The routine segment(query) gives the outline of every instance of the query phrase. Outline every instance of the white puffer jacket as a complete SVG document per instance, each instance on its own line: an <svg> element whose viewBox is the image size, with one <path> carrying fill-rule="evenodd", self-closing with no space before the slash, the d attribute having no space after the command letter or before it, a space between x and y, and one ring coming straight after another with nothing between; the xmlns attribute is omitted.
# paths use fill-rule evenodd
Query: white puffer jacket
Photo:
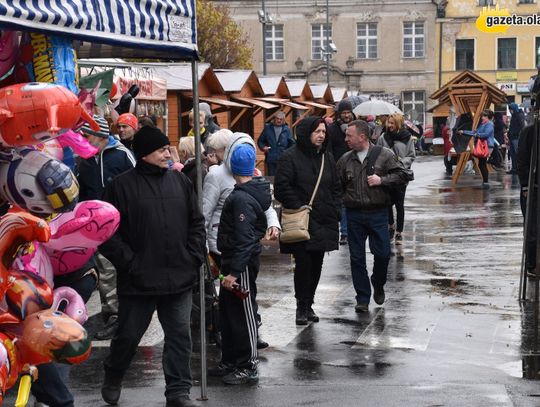
<svg viewBox="0 0 540 407"><path fill-rule="evenodd" d="M234 150L238 145L245 144L251 144L255 149L255 144L252 138L248 134L242 133L234 133L232 138L225 149L224 158L224 162L220 165L210 167L209 171L204 180L203 191L203 214L205 219L208 247L211 252L220 253L217 248L217 235L222 209L226 199L232 191L236 183L230 169L230 159ZM279 220L275 211L271 205L270 208L265 212L267 220L268 228L273 227L280 228Z"/></svg>

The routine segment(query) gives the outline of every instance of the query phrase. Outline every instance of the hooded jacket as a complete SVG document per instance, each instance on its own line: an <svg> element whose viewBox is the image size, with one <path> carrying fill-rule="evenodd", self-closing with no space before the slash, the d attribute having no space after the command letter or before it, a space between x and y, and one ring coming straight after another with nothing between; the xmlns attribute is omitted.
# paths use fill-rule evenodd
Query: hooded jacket
<svg viewBox="0 0 540 407"><path fill-rule="evenodd" d="M248 135L244 133L234 133L225 150L223 163L210 167L209 171L204 180L203 189L203 212L205 220L205 225L209 250L215 253L220 253L217 247L217 236L222 210L226 199L232 191L236 183L230 169L230 159L235 148L241 144L251 144L255 149L255 144L252 138ZM278 219L275 209L271 205L266 211L268 228L273 227L281 228Z"/></svg>
<svg viewBox="0 0 540 407"><path fill-rule="evenodd" d="M377 144L381 146L386 147L393 151L403 164L406 169L410 169L416 157L415 151L414 142L410 133L407 129L401 128L396 134L388 131L378 138Z"/></svg>
<svg viewBox="0 0 540 407"><path fill-rule="evenodd" d="M238 278L248 265L251 258L260 254L261 250L260 241L266 233L267 223L265 212L271 205L272 197L270 191L270 184L263 178L257 177L246 183L237 184L232 192L227 198L223 208L218 231L217 245L222 255L222 265L230 265L227 268L232 275Z"/></svg>
<svg viewBox="0 0 540 407"><path fill-rule="evenodd" d="M134 167L136 162L132 152L113 136L109 136L107 146L98 154L92 157L80 161L78 168L78 180L80 185L79 196L79 201L93 200L97 200L101 199L105 188L116 176Z"/></svg>
<svg viewBox="0 0 540 407"><path fill-rule="evenodd" d="M508 135L509 139L514 140L519 140L519 135L521 131L525 126L525 119L524 114L521 110L516 103L511 103L509 108L512 113L508 130Z"/></svg>
<svg viewBox="0 0 540 407"><path fill-rule="evenodd" d="M205 243L204 220L198 206L197 200L192 184L184 174L155 166L139 160L135 168L115 178L106 188L103 199L116 207L120 213L120 225L113 237L99 247L100 252L114 265L117 271L117 291L119 295L165 295L179 293L191 289L198 276L198 271L205 258Z"/></svg>
<svg viewBox="0 0 540 407"><path fill-rule="evenodd" d="M323 154L325 158L323 174L317 193L313 202L309 223L310 241L288 244L280 243L282 253L292 253L303 250L312 251L331 251L337 249L339 236L338 225L341 210L335 162L331 153L327 151L329 140L328 135L318 151L311 142L310 137L320 119L319 117L308 117L300 122L296 128L297 144L285 152L279 161L276 175L274 181L274 191L275 197L286 209L297 209L304 205L308 205L316 184L320 169Z"/></svg>

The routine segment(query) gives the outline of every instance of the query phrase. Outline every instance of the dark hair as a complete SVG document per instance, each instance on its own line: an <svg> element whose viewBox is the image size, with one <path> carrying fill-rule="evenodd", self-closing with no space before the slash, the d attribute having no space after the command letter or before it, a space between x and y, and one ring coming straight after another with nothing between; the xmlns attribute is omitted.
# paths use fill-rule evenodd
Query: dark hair
<svg viewBox="0 0 540 407"><path fill-rule="evenodd" d="M355 126L357 133L362 134L364 134L369 140L370 131L369 126L367 122L363 120L355 120L349 123L349 127L354 126Z"/></svg>
<svg viewBox="0 0 540 407"><path fill-rule="evenodd" d="M143 116L138 119L138 124L142 127L147 126L152 127L156 127L156 123L154 122L150 116Z"/></svg>
<svg viewBox="0 0 540 407"><path fill-rule="evenodd" d="M487 117L491 120L493 117L493 111L489 110L490 109L486 109L482 112L482 116L486 116Z"/></svg>

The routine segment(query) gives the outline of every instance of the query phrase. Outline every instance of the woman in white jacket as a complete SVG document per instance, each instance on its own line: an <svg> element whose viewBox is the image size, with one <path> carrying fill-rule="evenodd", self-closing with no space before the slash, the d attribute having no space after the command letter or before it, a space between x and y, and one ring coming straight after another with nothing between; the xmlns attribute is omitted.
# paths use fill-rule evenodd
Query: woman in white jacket
<svg viewBox="0 0 540 407"><path fill-rule="evenodd" d="M205 220L208 246L210 254L216 263L220 265L221 256L217 246L217 236L222 210L226 199L232 191L236 183L231 172L230 159L235 148L242 144L251 144L255 149L255 143L249 135L244 133L233 133L228 130L222 129L211 135L207 143L207 150L214 151L217 157L222 159L221 163L210 168L204 180L203 191L203 213ZM271 207L265 212L268 226L266 238L272 240L278 239L280 229L280 224L275 210ZM256 276L249 280L254 282L250 289L254 303L255 312L258 308L255 300L257 289L255 284ZM257 349L265 348L269 345L258 337ZM257 312L257 321L260 326L260 316Z"/></svg>

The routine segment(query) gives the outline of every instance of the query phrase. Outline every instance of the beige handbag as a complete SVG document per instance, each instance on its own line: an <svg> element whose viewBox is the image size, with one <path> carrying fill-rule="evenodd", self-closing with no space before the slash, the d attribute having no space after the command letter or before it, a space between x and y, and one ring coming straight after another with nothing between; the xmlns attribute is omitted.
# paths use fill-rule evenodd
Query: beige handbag
<svg viewBox="0 0 540 407"><path fill-rule="evenodd" d="M291 209L283 208L281 214L281 226L282 230L280 236L280 241L283 243L295 243L310 240L310 235L308 230L309 224L309 218L312 205L318 189L322 176L324 168L324 155L322 155L321 167L316 185L311 197L309 204L296 209Z"/></svg>

